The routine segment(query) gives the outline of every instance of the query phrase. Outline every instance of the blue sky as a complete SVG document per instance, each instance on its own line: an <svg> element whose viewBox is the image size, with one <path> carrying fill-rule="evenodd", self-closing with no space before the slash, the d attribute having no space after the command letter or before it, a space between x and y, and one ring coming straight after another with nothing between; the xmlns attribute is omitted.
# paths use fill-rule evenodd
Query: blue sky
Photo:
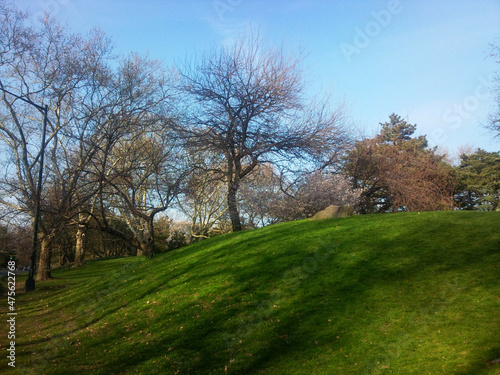
<svg viewBox="0 0 500 375"><path fill-rule="evenodd" d="M278 0L162 0L17 0L16 5L23 9L29 7L34 18L46 10L76 32L87 33L92 27L99 27L113 40L117 53L124 54L133 51L145 53L170 65L196 55L207 49L229 43L249 29L258 30L266 43L276 45L283 44L287 51L305 50L308 54L305 64L313 93L332 95L333 103L344 103L351 122L365 135L372 136L393 112L405 117L411 123L417 125L417 134L427 134L430 145L448 149L453 155L460 146L467 145L493 151L499 150L500 143L481 127L494 104L492 77L500 68L489 55L491 42L500 45L500 0L419 0L350 0Z"/></svg>

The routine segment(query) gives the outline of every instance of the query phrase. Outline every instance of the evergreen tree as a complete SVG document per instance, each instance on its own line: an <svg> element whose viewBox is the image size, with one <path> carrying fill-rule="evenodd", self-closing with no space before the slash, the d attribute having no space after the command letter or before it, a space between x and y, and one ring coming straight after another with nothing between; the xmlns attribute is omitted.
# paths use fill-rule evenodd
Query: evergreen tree
<svg viewBox="0 0 500 375"><path fill-rule="evenodd" d="M479 148L474 154L461 154L461 163L457 168L457 172L460 184L458 193L455 198L459 206L464 209L471 210L485 210L489 211L499 209L500 193L500 152L487 152Z"/></svg>

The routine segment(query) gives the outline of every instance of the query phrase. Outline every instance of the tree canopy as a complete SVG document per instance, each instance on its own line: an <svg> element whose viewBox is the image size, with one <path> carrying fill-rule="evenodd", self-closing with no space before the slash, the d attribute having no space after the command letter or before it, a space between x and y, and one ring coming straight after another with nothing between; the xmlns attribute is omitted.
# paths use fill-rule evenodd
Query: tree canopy
<svg viewBox="0 0 500 375"><path fill-rule="evenodd" d="M364 189L361 199L360 212L366 213L404 210L405 211L452 209L455 180L453 176L452 167L444 162L444 157L436 154L435 150L427 148L427 141L425 136L412 138L417 126L410 124L396 114L392 114L387 123L381 123L381 132L373 138L356 142L355 146L347 153L344 173L351 177L354 189Z"/></svg>
<svg viewBox="0 0 500 375"><path fill-rule="evenodd" d="M479 148L477 151L471 154L462 154L460 157L461 161L458 167L457 166L459 183L458 192L456 199L459 207L469 210L498 210L500 201L500 152L487 152Z"/></svg>

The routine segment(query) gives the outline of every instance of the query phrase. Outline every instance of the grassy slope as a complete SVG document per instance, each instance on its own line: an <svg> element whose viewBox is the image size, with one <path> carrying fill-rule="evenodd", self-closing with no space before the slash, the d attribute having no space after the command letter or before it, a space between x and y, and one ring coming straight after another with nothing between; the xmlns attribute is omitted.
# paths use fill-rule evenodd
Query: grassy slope
<svg viewBox="0 0 500 375"><path fill-rule="evenodd" d="M22 374L114 373L171 374L488 374L500 374L500 364L487 368L487 362L500 357L500 213L434 212L353 217L346 219L293 222L211 239L147 261L142 258L126 258L89 262L76 270L54 271L55 280L38 284L35 292L17 294L17 370ZM2 355L0 372L9 374L5 361ZM0 329L2 348L5 342L4 323ZM1 313L5 316L6 301L2 298ZM18 277L19 288L25 283Z"/></svg>

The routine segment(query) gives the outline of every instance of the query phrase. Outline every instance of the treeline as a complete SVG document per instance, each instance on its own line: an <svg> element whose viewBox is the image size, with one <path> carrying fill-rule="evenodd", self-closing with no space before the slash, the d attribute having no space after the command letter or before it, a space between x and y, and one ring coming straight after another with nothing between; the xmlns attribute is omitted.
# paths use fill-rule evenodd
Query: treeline
<svg viewBox="0 0 500 375"><path fill-rule="evenodd" d="M29 233L27 222L34 220L37 204L37 181L41 160L45 157L39 231L40 245L37 280L49 279L52 262L81 264L86 256L100 257L142 254L149 258L159 251L171 250L188 242L222 233L308 217L331 204L351 205L360 213L425 210L464 209L498 209L499 154L480 151L462 157L460 166L453 167L427 145L426 137L412 138L416 128L393 113L375 138L356 141L340 107L333 108L328 101L309 98L302 67L303 56L288 55L283 49L265 48L257 36L245 39L228 48L212 51L182 66L167 68L159 62L133 53L125 57L115 57L109 40L101 31L93 31L86 36L72 34L53 19L46 18L38 25L28 25L28 15L0 0L0 122L1 156L4 172L0 177L0 189L2 249L6 252L12 251L11 242ZM165 212L173 208L188 218L182 227L168 219ZM47 111L45 143L41 144L45 107ZM18 259L27 258L25 245L18 252Z"/></svg>

